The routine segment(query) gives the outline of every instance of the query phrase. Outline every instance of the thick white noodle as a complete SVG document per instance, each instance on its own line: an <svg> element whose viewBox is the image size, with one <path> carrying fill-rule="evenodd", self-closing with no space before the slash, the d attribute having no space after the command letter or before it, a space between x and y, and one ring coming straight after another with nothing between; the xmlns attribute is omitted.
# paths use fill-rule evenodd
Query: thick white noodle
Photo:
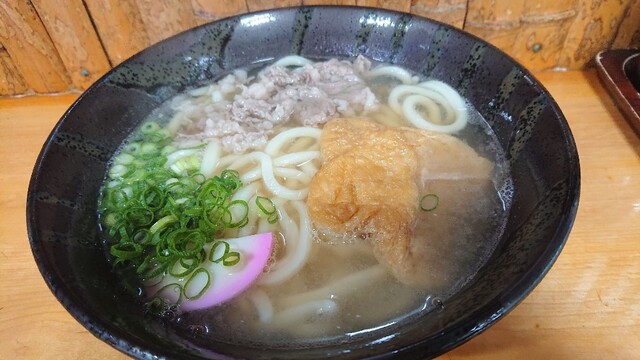
<svg viewBox="0 0 640 360"><path fill-rule="evenodd" d="M302 137L296 139L292 141L290 146L287 148L287 152L297 152L302 151L319 150L320 146L319 142L315 138L309 137Z"/></svg>
<svg viewBox="0 0 640 360"><path fill-rule="evenodd" d="M258 314L259 320L263 323L271 323L274 315L273 305L270 299L264 290L259 289L252 292L249 297L256 308Z"/></svg>
<svg viewBox="0 0 640 360"><path fill-rule="evenodd" d="M308 188L300 189L292 189L284 186L278 182L274 175L272 157L262 152L256 151L249 154L230 166L229 168L238 169L250 162L259 162L261 171L261 175L254 171L250 174L254 182L259 177L261 177L265 186L273 195L281 197L288 200L302 200L307 196ZM241 175L241 180L245 181L244 175Z"/></svg>
<svg viewBox="0 0 640 360"><path fill-rule="evenodd" d="M243 168L255 165L258 161L255 157L251 156L254 153L250 153L243 156L238 156L234 158L232 154L232 156L225 157L221 159L221 166L223 161L229 161L229 165L226 165L227 168L236 170L241 172Z"/></svg>
<svg viewBox="0 0 640 360"><path fill-rule="evenodd" d="M446 124L450 122L455 121L454 114L446 114L446 117L444 117L437 103L428 97L417 95L409 95L411 96L415 96L421 99L414 105L418 105L422 108L420 113L424 113L427 117L429 121L435 124ZM403 111L406 115L404 108L406 101L406 97L403 102Z"/></svg>
<svg viewBox="0 0 640 360"><path fill-rule="evenodd" d="M221 170L229 168L229 166L233 163L237 161L241 158L241 155L233 154L229 155L227 155L221 158L219 161L218 165L218 169L222 169Z"/></svg>
<svg viewBox="0 0 640 360"><path fill-rule="evenodd" d="M398 80L404 84L415 84L419 81L417 76L412 75L406 70L402 68L397 66L390 65L388 66L383 66L375 68L369 71L366 78L370 79L378 77L390 77L394 78Z"/></svg>
<svg viewBox="0 0 640 360"><path fill-rule="evenodd" d="M408 120L416 126L425 128L430 130L447 133L454 133L464 128L468 121L467 107L463 99L456 90L444 82L436 80L432 80L418 84L419 87L434 91L440 94L447 99L453 111L454 117L453 122L449 122L448 117L445 124L436 124L428 120L423 118L421 114L416 110L416 105L422 105L421 100L411 96L406 97L403 104L403 111Z"/></svg>
<svg viewBox="0 0 640 360"><path fill-rule="evenodd" d="M279 224L288 241L287 246L291 254L298 254L306 258L307 246L297 246L299 235L298 225L291 220L286 213L285 208L291 208L291 201L303 200L306 196L312 178L318 170L320 155L319 151L311 150L291 152L290 145L299 143L301 139L308 144L307 149L316 147L321 133L320 129L299 127L288 130L275 137L270 141L265 149L271 151L271 155L258 151L244 155L229 155L222 157L219 161L218 169L224 169L228 168L238 170L243 184L248 184L236 196L246 201L249 205L249 223L237 231L237 236L244 236L259 232L275 230L275 226L268 223L257 209L255 202L256 196L264 191L272 192L272 199L281 215ZM293 256L288 260L294 272L299 269ZM244 193L253 195L250 199L246 199ZM290 277L281 271L279 277Z"/></svg>
<svg viewBox="0 0 640 360"><path fill-rule="evenodd" d="M436 91L443 95L448 100L455 112L456 117L455 121L460 129L464 128L468 122L468 109L464 99L462 97L455 89L446 83L436 80L431 80L418 84L418 86Z"/></svg>
<svg viewBox="0 0 640 360"><path fill-rule="evenodd" d="M311 160L320 159L321 156L320 151L300 151L279 156L273 160L273 165L277 167L294 166L307 162Z"/></svg>
<svg viewBox="0 0 640 360"><path fill-rule="evenodd" d="M403 102L403 109L405 117L408 121L418 128L443 133L453 133L463 129L466 125L466 119L456 115L456 117L453 123L447 124L439 124L430 120L429 118L425 118L417 109L417 106L422 104L428 98L418 95L410 95L405 98Z"/></svg>
<svg viewBox="0 0 640 360"><path fill-rule="evenodd" d="M294 66L298 67L311 64L313 63L312 61L301 56L297 55L289 55L284 57L283 57L275 62L273 65L283 67L287 67Z"/></svg>
<svg viewBox="0 0 640 360"><path fill-rule="evenodd" d="M258 167L254 167L250 170L240 174L240 178L243 183L248 183L262 179L265 186L272 194L290 200L300 200L305 198L308 192L308 188L300 189L291 189L279 183L275 176L272 158L265 153L256 151L241 157L227 167L239 171L245 167L253 164L258 163Z"/></svg>
<svg viewBox="0 0 640 360"><path fill-rule="evenodd" d="M400 85L396 87L389 93L388 104L395 112L403 115L410 123L419 128L444 133L453 133L462 129L466 126L468 119L467 108L464 101L457 91L445 83L436 80L432 80L415 85ZM426 117L421 112L417 110L418 106L425 109ZM438 104L444 110L442 111L438 108ZM444 119L440 114L445 113Z"/></svg>
<svg viewBox="0 0 640 360"><path fill-rule="evenodd" d="M314 178L313 177L319 169L313 162L308 162L301 164L299 167L299 169L306 173L310 178Z"/></svg>
<svg viewBox="0 0 640 360"><path fill-rule="evenodd" d="M262 178L262 170L260 164L252 169L242 174L241 173L240 180L241 180L243 184L253 182L258 180Z"/></svg>
<svg viewBox="0 0 640 360"><path fill-rule="evenodd" d="M321 129L306 127L298 127L286 130L280 133L270 140L265 147L264 152L269 155L273 156L277 156L280 149L286 144L293 141L297 138L304 137L310 137L319 140L321 135L322 131Z"/></svg>
<svg viewBox="0 0 640 360"><path fill-rule="evenodd" d="M468 115L467 112L467 107L465 102L461 95L454 88L447 84L441 81L435 80L431 80L429 81L423 82L417 85L424 88L433 90L443 95L448 101L455 111L458 118L463 118L466 125Z"/></svg>
<svg viewBox="0 0 640 360"><path fill-rule="evenodd" d="M298 224L291 218L286 210L287 206L279 201L275 201L276 203L276 207L278 210L279 222L283 236L284 234L285 247L288 245L292 245L297 246L296 243L299 242L299 238L300 230ZM289 202L285 203L290 205Z"/></svg>
<svg viewBox="0 0 640 360"><path fill-rule="evenodd" d="M278 260L271 270L267 273L262 275L258 282L263 285L270 285L279 284L289 279L297 273L305 264L311 250L312 238L311 227L305 204L300 201L289 202L295 209L299 216L299 232L297 237L293 237L288 228L284 226L284 233L286 244L286 252L282 258ZM282 213L281 223L285 215L281 208Z"/></svg>
<svg viewBox="0 0 640 360"><path fill-rule="evenodd" d="M312 176L303 171L293 168L280 167L276 167L274 170L274 174L277 176L298 181L303 183L307 185L310 183Z"/></svg>
<svg viewBox="0 0 640 360"><path fill-rule="evenodd" d="M200 168L200 172L207 178L209 178L213 176L220 160L221 150L221 146L218 140L212 140L206 147L204 151L202 160Z"/></svg>
<svg viewBox="0 0 640 360"><path fill-rule="evenodd" d="M259 185L258 183L251 183L236 191L233 196L232 195L231 201L239 200L243 200L249 204L252 198L255 197L258 191Z"/></svg>
<svg viewBox="0 0 640 360"><path fill-rule="evenodd" d="M449 101L441 94L435 90L417 85L398 85L390 91L388 99L388 104L398 115L403 115L402 105L402 101L405 96L417 94L431 99L442 106L447 114L453 114L454 110L449 103Z"/></svg>
<svg viewBox="0 0 640 360"><path fill-rule="evenodd" d="M336 314L338 310L337 304L331 300L321 300L319 301L314 301L310 302L283 310L273 315L272 324L278 328L282 328L292 326L297 324L301 324L316 316L332 316Z"/></svg>

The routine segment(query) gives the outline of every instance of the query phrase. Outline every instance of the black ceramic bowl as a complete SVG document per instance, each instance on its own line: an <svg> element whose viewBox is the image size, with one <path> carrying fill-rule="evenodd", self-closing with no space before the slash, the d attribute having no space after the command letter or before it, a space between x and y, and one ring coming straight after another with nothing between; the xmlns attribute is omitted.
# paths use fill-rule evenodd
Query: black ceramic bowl
<svg viewBox="0 0 640 360"><path fill-rule="evenodd" d="M478 334L514 308L543 278L561 251L572 225L578 204L580 175L577 152L570 130L557 104L531 74L499 50L476 38L446 25L408 14L366 8L302 7L248 14L222 20L187 31L141 52L111 71L83 94L64 115L45 143L33 171L27 199L27 223L33 254L45 281L64 307L81 323L98 337L127 354L141 358L189 358L226 357L299 359L303 358L389 356L431 357L447 351ZM504 234L495 252L478 274L466 287L446 301L441 311L433 311L389 334L388 341L362 339L337 346L293 349L260 349L225 343L210 342L206 348L199 347L161 323L142 315L138 304L120 293L117 280L105 258L99 242L96 209L98 193L110 157L127 136L158 104L189 87L219 78L231 69L274 59L291 53L313 58L351 58L361 54L378 61L400 64L425 76L445 81L459 90L484 116L497 135L510 163L513 180L513 203Z"/></svg>

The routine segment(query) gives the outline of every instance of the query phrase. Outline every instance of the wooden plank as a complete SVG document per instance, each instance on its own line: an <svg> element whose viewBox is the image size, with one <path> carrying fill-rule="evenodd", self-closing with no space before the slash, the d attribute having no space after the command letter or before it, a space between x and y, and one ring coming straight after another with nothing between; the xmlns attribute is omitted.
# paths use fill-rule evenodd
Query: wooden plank
<svg viewBox="0 0 640 360"><path fill-rule="evenodd" d="M567 32L573 21L573 16L562 20L554 21L547 21L539 23L525 23L518 32L511 51L512 56L530 70L537 72L554 69L558 64L560 53L562 52Z"/></svg>
<svg viewBox="0 0 640 360"><path fill-rule="evenodd" d="M0 2L0 42L4 47L27 84L36 92L41 93L60 92L69 90L71 83L67 75L66 70L46 30L31 3L27 1L9 0Z"/></svg>
<svg viewBox="0 0 640 360"><path fill-rule="evenodd" d="M577 13L580 6L579 0L564 0L560 1L556 0L527 0L524 2L523 17L525 17L524 22L543 22L551 20L558 20L558 16L565 18L570 16L562 15L567 12L574 14Z"/></svg>
<svg viewBox="0 0 640 360"><path fill-rule="evenodd" d="M533 1L529 0L525 2L522 16L520 17L521 27L517 35L511 52L513 56L531 70L538 71L553 69L558 65L559 57L564 47L567 34L579 11L579 4L577 0L555 1Z"/></svg>
<svg viewBox="0 0 640 360"><path fill-rule="evenodd" d="M115 66L136 53L147 47L150 43L141 15L135 0L84 0L86 5L111 64Z"/></svg>
<svg viewBox="0 0 640 360"><path fill-rule="evenodd" d="M515 58L530 70L539 71L556 68L559 62L560 54L564 49L568 32L579 12L579 4L577 0L562 1L550 0L537 1L529 0L522 0L511 2L496 2L489 0L470 0L469 5L468 16L465 25L466 30L492 43Z"/></svg>
<svg viewBox="0 0 640 360"><path fill-rule="evenodd" d="M278 8L292 6L298 6L302 4L302 0L247 0L246 3L249 11L256 11L274 8Z"/></svg>
<svg viewBox="0 0 640 360"><path fill-rule="evenodd" d="M374 7L406 12L410 12L411 6L411 0L357 0L357 6L365 6Z"/></svg>
<svg viewBox="0 0 640 360"><path fill-rule="evenodd" d="M616 36L611 47L615 49L620 48L640 48L640 0L634 0L629 3L627 10L618 28Z"/></svg>
<svg viewBox="0 0 640 360"><path fill-rule="evenodd" d="M303 5L332 5L347 6L351 6L356 5L357 0L304 0L302 1Z"/></svg>
<svg viewBox="0 0 640 360"><path fill-rule="evenodd" d="M513 46L520 30L521 25L520 19L524 11L524 4L525 0L516 0L509 2L497 2L490 0L469 0L468 5L467 16L464 25L465 30L489 42L509 54L513 56Z"/></svg>
<svg viewBox="0 0 640 360"><path fill-rule="evenodd" d="M427 17L435 20L440 21L459 28L463 27L467 11L467 0L411 0L411 13L418 15Z"/></svg>
<svg viewBox="0 0 640 360"><path fill-rule="evenodd" d="M111 68L110 64L94 29L88 14L81 0L66 0L62 2L45 0L31 0L56 48L74 85L78 88L85 89L94 82Z"/></svg>
<svg viewBox="0 0 640 360"><path fill-rule="evenodd" d="M137 0L137 4L151 44L198 25L190 2L181 0Z"/></svg>
<svg viewBox="0 0 640 360"><path fill-rule="evenodd" d="M9 96L25 94L30 90L28 86L10 57L7 51L0 44L0 96Z"/></svg>
<svg viewBox="0 0 640 360"><path fill-rule="evenodd" d="M244 0L230 0L226 1L212 0L192 0L192 7L198 24L206 23L218 19L244 13L248 11L247 5Z"/></svg>
<svg viewBox="0 0 640 360"><path fill-rule="evenodd" d="M599 51L609 48L614 38L627 8L631 0L610 1L592 0L587 0L582 2L575 20L567 31L567 35L563 49L559 57L559 67L564 68L578 69L582 68L592 60Z"/></svg>
<svg viewBox="0 0 640 360"><path fill-rule="evenodd" d="M520 18L523 13L526 0L503 1L487 0L468 0L468 10L466 24L478 28L496 29L494 31L498 33L500 29L511 28L516 28L520 26Z"/></svg>

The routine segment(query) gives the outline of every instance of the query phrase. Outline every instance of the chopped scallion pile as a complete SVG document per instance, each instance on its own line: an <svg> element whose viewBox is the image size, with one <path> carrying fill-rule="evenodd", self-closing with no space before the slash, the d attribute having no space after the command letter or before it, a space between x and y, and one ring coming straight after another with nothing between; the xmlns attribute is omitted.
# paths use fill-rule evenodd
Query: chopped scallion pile
<svg viewBox="0 0 640 360"><path fill-rule="evenodd" d="M128 144L114 159L103 192L100 204L103 224L112 242L109 253L115 258L115 264L133 267L143 281L167 275L181 278L203 276L204 269L199 267L207 258L224 266L233 266L240 261L240 253L229 250L229 244L217 238L227 229L241 227L248 223L249 205L243 200L231 200L232 196L242 185L238 171L226 169L217 176L206 178L199 172L201 158L195 152L175 149L171 145L170 133L154 122L148 122L141 126L138 138ZM261 195L255 203L273 224L278 221L278 215L273 201ZM203 247L211 242L214 249L221 248L221 252L212 250L208 257ZM195 294L185 294L186 298L193 299L202 296L200 292Z"/></svg>

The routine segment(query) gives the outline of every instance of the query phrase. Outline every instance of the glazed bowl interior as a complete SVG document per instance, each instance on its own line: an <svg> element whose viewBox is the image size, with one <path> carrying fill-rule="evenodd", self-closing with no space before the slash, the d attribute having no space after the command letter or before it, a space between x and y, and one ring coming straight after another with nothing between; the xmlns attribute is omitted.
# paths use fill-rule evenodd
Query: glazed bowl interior
<svg viewBox="0 0 640 360"><path fill-rule="evenodd" d="M499 50L474 37L446 25L412 15L375 9L343 7L301 7L247 14L210 23L170 38L140 53L113 69L83 94L63 116L44 145L34 169L28 193L27 220L33 255L46 282L64 307L96 336L129 355L141 358L202 358L223 356L249 358L294 358L339 356L357 358L379 355L435 356L463 343L505 315L535 287L555 261L569 234L578 203L580 174L577 153L569 127L556 103L531 74ZM507 156L513 181L510 188L511 209L502 238L490 259L470 283L446 301L443 306L397 328L382 338L362 338L341 344L264 349L219 342L205 342L183 334L153 318L143 316L138 303L122 291L100 244L96 207L100 188L110 158L133 129L159 104L186 89L215 80L240 67L255 67L291 53L314 59L351 58L361 54L375 61L398 64L429 78L443 80L458 90L484 117L495 132Z"/></svg>

